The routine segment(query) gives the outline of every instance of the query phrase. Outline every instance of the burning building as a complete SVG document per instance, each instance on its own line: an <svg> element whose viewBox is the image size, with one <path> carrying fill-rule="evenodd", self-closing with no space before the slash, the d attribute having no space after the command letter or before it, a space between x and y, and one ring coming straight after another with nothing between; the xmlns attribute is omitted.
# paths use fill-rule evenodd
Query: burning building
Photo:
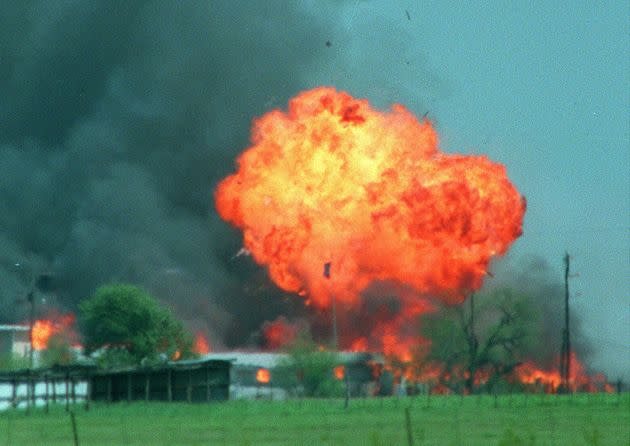
<svg viewBox="0 0 630 446"><path fill-rule="evenodd" d="M249 352L227 352L206 354L203 359L223 360L228 361L232 364L230 376L230 399L267 399L280 400L301 395L305 392L302 386L300 376L300 370L294 370L291 364L292 359L289 354L281 353ZM335 367L322 373L329 373L331 377L343 382L343 386L347 386L349 396L356 397L360 396L391 395L392 391L392 386L382 386L381 376L385 362L382 355L363 352L339 352L334 355L336 359ZM296 374L288 377L287 373Z"/></svg>

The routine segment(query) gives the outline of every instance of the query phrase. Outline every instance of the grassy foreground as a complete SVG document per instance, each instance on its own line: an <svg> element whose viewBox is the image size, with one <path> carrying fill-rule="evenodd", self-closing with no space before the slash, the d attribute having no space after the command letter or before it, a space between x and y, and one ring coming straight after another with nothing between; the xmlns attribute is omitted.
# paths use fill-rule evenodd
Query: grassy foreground
<svg viewBox="0 0 630 446"><path fill-rule="evenodd" d="M80 406L74 408L80 445L287 445L408 445L404 408L409 407L413 445L630 445L630 393L621 395L602 394L565 396L540 395L489 396L441 396L351 400L349 409L344 410L342 400L243 401L209 404L120 403L93 405L87 412ZM61 407L55 407L47 415L41 408L28 415L23 411L8 411L0 414L0 445L73 445L73 438L70 415Z"/></svg>

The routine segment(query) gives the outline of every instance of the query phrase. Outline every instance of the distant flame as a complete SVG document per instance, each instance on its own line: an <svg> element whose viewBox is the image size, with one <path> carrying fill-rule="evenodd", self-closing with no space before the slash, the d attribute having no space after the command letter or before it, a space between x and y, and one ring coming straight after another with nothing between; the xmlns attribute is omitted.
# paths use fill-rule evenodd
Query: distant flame
<svg viewBox="0 0 630 446"><path fill-rule="evenodd" d="M606 377L600 373L591 376L587 374L584 365L579 361L575 352L571 352L570 359L570 374L568 382L569 390L574 391L596 392L603 391L610 393L614 390L611 385L607 382ZM557 369L549 370L545 370L538 368L533 362L528 361L518 367L516 371L517 378L523 383L533 385L542 385L546 393L553 393L557 392L562 384L562 378L560 373Z"/></svg>
<svg viewBox="0 0 630 446"><path fill-rule="evenodd" d="M198 331L195 336L195 341L193 349L195 353L203 355L210 353L211 349L210 345L202 331Z"/></svg>
<svg viewBox="0 0 630 446"><path fill-rule="evenodd" d="M266 384L270 382L270 374L269 370L263 368L259 368L256 373L256 380L260 383Z"/></svg>
<svg viewBox="0 0 630 446"><path fill-rule="evenodd" d="M366 338L364 337L360 337L355 340L352 344L349 349L349 351L354 352L366 352L368 349L368 342Z"/></svg>
<svg viewBox="0 0 630 446"><path fill-rule="evenodd" d="M343 380L345 375L345 369L344 365L337 365L333 370L334 375L336 379L341 380Z"/></svg>
<svg viewBox="0 0 630 446"><path fill-rule="evenodd" d="M75 341L76 335L72 328L75 322L75 316L72 314L67 314L49 319L35 320L33 324L32 339L32 346L34 350L43 350L47 348L49 340L53 336L58 334L63 335L68 342Z"/></svg>
<svg viewBox="0 0 630 446"><path fill-rule="evenodd" d="M268 321L263 324L262 329L263 335L265 339L265 343L267 348L274 350L294 342L299 332L302 327L296 323L290 323L285 317L281 316L273 321Z"/></svg>

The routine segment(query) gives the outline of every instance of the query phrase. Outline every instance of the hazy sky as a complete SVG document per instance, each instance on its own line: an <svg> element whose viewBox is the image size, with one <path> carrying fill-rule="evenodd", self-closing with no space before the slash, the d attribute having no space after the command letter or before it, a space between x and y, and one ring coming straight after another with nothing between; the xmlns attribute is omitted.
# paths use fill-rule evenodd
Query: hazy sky
<svg viewBox="0 0 630 446"><path fill-rule="evenodd" d="M287 100L302 90L328 84L384 108L399 102L421 117L427 111L439 131L443 151L482 154L506 165L509 176L528 201L523 234L500 267L517 272L525 259L543 258L557 290L562 280L562 258L566 249L572 256L572 305L594 347L593 366L630 380L630 309L628 295L630 266L629 51L627 2L514 2L506 3L325 0L283 1L36 0L4 4L0 20L0 323L24 320L27 308L19 301L35 271L51 272L55 284L46 304L71 311L100 284L114 280L140 283L170 305L190 328L204 331L216 347L247 344L263 322L281 315L304 316L302 301L271 286L264 270L246 258L233 259L242 244L240 235L217 217L212 199L214 185L234 170L234 158L248 146L250 121L273 107L286 107Z"/></svg>
<svg viewBox="0 0 630 446"><path fill-rule="evenodd" d="M316 81L331 82L383 105L397 100L421 115L428 110L440 133L442 149L448 152L483 153L507 166L508 174L528 201L523 236L513 245L509 259L532 255L544 257L561 280L564 250L572 254L571 270L579 275L570 281L574 312L581 314L584 332L607 353L594 349L593 364L626 376L630 367L630 240L629 43L627 23L629 13L628 2L511 2L509 8L492 2L434 2L390 1L386 2L347 2L343 20L349 41L336 42L334 49L348 57L341 74L328 66ZM380 47L382 51L364 53L362 49Z"/></svg>

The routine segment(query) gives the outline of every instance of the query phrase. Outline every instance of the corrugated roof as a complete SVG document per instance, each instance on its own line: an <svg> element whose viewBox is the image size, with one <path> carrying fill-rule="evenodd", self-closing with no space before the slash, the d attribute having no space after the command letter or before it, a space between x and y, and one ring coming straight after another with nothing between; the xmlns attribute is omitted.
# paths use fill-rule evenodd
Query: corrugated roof
<svg viewBox="0 0 630 446"><path fill-rule="evenodd" d="M27 325L10 324L6 324L4 325L0 324L0 331L16 331L20 332L25 331L29 331L30 327Z"/></svg>

